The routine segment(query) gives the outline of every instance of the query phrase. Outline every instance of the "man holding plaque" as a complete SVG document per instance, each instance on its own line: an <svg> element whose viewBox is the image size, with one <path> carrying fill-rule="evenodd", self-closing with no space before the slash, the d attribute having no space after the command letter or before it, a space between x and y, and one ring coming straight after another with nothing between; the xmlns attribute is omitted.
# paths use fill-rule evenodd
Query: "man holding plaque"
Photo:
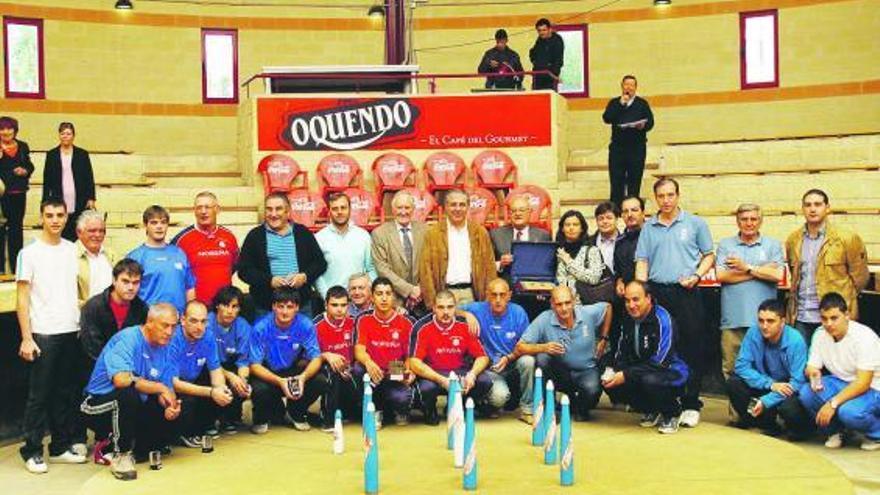
<svg viewBox="0 0 880 495"><path fill-rule="evenodd" d="M436 294L433 314L427 315L417 322L414 332L414 349L411 359L411 368L418 377L418 389L422 401L426 424L437 425L439 421L436 405L438 396L449 391L449 373L455 371L460 377L463 396L471 396L478 403L487 397L492 385L492 379L483 372L489 365L490 361L477 337L471 334L465 321L456 317L456 300L454 294L446 289Z"/></svg>
<svg viewBox="0 0 880 495"><path fill-rule="evenodd" d="M355 340L354 357L357 362L352 371L357 384L361 384L365 373L369 375L373 390L373 400L376 405L378 424L382 424L383 413L387 411L393 414L395 424L400 425L408 424L409 411L412 400L412 384L415 378L410 371L407 362L410 350L410 337L413 327L412 321L394 309L394 291L391 281L384 277L378 277L373 281L372 288L374 310L359 317L355 324Z"/></svg>
<svg viewBox="0 0 880 495"><path fill-rule="evenodd" d="M300 303L300 292L290 287L275 289L273 295L272 312L254 325L249 353L253 408L253 434L267 433L270 420L287 424L300 431L306 431L311 428L307 420L307 407L327 389L327 378L319 372L323 363L314 326L309 318L299 313Z"/></svg>

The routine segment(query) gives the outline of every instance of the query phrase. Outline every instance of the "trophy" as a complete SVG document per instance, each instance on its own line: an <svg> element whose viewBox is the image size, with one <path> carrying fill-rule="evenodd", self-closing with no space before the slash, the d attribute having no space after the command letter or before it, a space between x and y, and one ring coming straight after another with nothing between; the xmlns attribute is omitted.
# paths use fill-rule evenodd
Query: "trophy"
<svg viewBox="0 0 880 495"><path fill-rule="evenodd" d="M393 360L389 362L389 376L390 380L397 381L403 381L405 376L405 369L404 362L400 360Z"/></svg>

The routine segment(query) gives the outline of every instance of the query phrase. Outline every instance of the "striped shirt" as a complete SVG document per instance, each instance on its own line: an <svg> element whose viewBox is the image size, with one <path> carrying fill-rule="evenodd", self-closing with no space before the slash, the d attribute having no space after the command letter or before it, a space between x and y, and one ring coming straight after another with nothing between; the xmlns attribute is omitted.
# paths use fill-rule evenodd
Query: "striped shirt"
<svg viewBox="0 0 880 495"><path fill-rule="evenodd" d="M299 273L299 269L296 250L296 242L293 233L293 229L290 227L284 235L279 234L267 226L266 228L267 253L269 260L271 275L284 277L292 274Z"/></svg>

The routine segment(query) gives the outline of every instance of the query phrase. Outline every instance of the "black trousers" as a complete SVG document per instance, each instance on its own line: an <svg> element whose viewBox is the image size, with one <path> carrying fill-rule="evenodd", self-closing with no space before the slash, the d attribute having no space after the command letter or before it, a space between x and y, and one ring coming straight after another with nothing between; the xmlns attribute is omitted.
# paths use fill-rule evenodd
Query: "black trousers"
<svg viewBox="0 0 880 495"><path fill-rule="evenodd" d="M28 395L25 407L23 422L25 444L20 450L21 457L26 460L35 455L43 452L43 438L48 428L51 435L49 455L58 455L70 448L78 422L77 406L83 390L78 389L78 380L77 358L81 352L76 332L69 332L64 334L54 335L33 334L34 339L42 353L29 365L29 374Z"/></svg>
<svg viewBox="0 0 880 495"><path fill-rule="evenodd" d="M327 378L322 373L318 373L305 383L304 391L298 400L284 400L284 395L282 391L277 385L269 383L255 377L251 379L252 390L253 424L264 424L272 421L281 422L285 410L294 419L298 421L305 421L308 407L321 395L327 391ZM305 363L298 363L286 369L274 372L277 376L288 377L295 376L305 368Z"/></svg>
<svg viewBox="0 0 880 495"><path fill-rule="evenodd" d="M557 81L549 75L542 74L538 74L533 76L532 90L550 89L555 91L557 88Z"/></svg>
<svg viewBox="0 0 880 495"><path fill-rule="evenodd" d="M699 398L703 373L705 368L705 336L707 332L701 296L697 289L687 289L677 284L651 284L655 302L667 309L675 321L677 333L676 338L676 351L689 367L689 375L682 400L682 407L699 411L702 407L702 403Z"/></svg>
<svg viewBox="0 0 880 495"><path fill-rule="evenodd" d="M644 143L628 145L613 144L609 145L609 158L610 200L619 206L623 199L628 195L639 196L641 183L645 166L646 152L646 147Z"/></svg>
<svg viewBox="0 0 880 495"><path fill-rule="evenodd" d="M241 397L233 390L233 399L231 403L225 407L220 408L219 417L222 423L236 424L242 422L242 414L243 404L245 400ZM238 368L233 361L221 363L223 369L232 373L237 374ZM250 378L247 380L249 384Z"/></svg>
<svg viewBox="0 0 880 495"><path fill-rule="evenodd" d="M180 415L178 419L178 430L181 435L188 436L203 435L206 430L214 424L226 408L217 405L212 398L188 395L182 394L178 394L178 398L182 401L182 406ZM193 383L204 386L211 386L210 375L204 367L202 372Z"/></svg>
<svg viewBox="0 0 880 495"><path fill-rule="evenodd" d="M126 452L134 450L136 457L145 456L151 451L160 449L170 444L172 438L177 431L177 421L168 421L164 415L164 408L159 404L157 395L150 395L144 401L133 385L123 389L115 389L107 394L93 396L88 394L80 406L89 428L93 429L100 438L110 438L113 444L114 452Z"/></svg>
<svg viewBox="0 0 880 495"><path fill-rule="evenodd" d="M362 392L357 386L353 375L344 376L334 371L325 364L321 373L325 375L327 382L327 391L321 397L321 413L324 426L331 426L334 421L336 409L340 410L345 418L352 419L359 415Z"/></svg>
<svg viewBox="0 0 880 495"><path fill-rule="evenodd" d="M659 371L655 373L641 373L637 376L629 377L623 385L605 390L614 402L630 404L635 410L645 413L660 413L667 417L678 416L681 411L679 399L683 388L669 385L670 380L675 378L667 372Z"/></svg>
<svg viewBox="0 0 880 495"><path fill-rule="evenodd" d="M5 225L0 225L0 273L5 272L5 265L7 258L9 261L10 273L15 273L18 254L22 248L23 244L23 223L26 207L26 193L5 194L0 199L0 208L6 220ZM6 256L8 246L8 259Z"/></svg>
<svg viewBox="0 0 880 495"><path fill-rule="evenodd" d="M799 331L804 339L805 343L806 343L808 348L811 346L812 337L815 332L821 325L821 323L814 323L797 320L794 325L795 329Z"/></svg>
<svg viewBox="0 0 880 495"><path fill-rule="evenodd" d="M595 408L600 398L602 391L600 383L600 371L596 367L583 370L572 370L563 361L561 356L555 356L544 353L540 353L535 356L536 366L542 370L546 381L552 380L555 385L555 390L569 395L573 408L578 414L587 415L589 411Z"/></svg>
<svg viewBox="0 0 880 495"><path fill-rule="evenodd" d="M74 211L69 214L67 221L61 234L62 238L75 242L78 239L76 231L76 224L80 215L82 214L82 211Z"/></svg>
<svg viewBox="0 0 880 495"><path fill-rule="evenodd" d="M758 398L764 395L769 391L751 388L737 374L732 374L726 382L726 386L731 405L737 412L741 421L750 426L756 426L763 429L775 429L777 415L781 415L787 429L794 435L803 437L809 434L814 428L814 423L800 402L797 393L785 399L781 404L771 409L765 408L762 414L756 418L747 412L749 402L753 397Z"/></svg>

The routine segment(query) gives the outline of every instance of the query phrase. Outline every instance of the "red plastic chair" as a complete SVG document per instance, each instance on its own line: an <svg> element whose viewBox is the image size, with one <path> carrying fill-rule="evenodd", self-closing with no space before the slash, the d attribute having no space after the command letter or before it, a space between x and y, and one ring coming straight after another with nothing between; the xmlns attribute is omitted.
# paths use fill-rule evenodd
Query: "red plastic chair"
<svg viewBox="0 0 880 495"><path fill-rule="evenodd" d="M439 206L433 195L423 190L413 187L404 189L412 195L414 199L415 207L412 216L413 220L424 222L431 220L436 220L439 216Z"/></svg>
<svg viewBox="0 0 880 495"><path fill-rule="evenodd" d="M322 196L326 198L328 194L335 192L340 192L352 187L361 188L363 185L363 177L361 167L355 159L347 155L343 154L335 153L326 156L319 161L317 168L319 186Z"/></svg>
<svg viewBox="0 0 880 495"><path fill-rule="evenodd" d="M411 161L404 155L397 153L387 153L376 158L372 165L372 171L376 182L377 198L378 203L382 204L386 192L395 192L416 185L416 171Z"/></svg>
<svg viewBox="0 0 880 495"><path fill-rule="evenodd" d="M471 167L472 172L475 179L475 186L491 190L499 190L506 191L518 187L517 168L513 160L505 153L499 150L487 150L480 153L473 159Z"/></svg>
<svg viewBox="0 0 880 495"><path fill-rule="evenodd" d="M463 188L465 181L465 177L466 165L462 158L455 154L450 152L436 152L428 156L424 165L425 181L427 189L432 194L436 191Z"/></svg>
<svg viewBox="0 0 880 495"><path fill-rule="evenodd" d="M281 154L272 154L263 158L260 162L257 171L263 176L264 190L265 194L276 192L286 192L297 189L308 189L308 172L301 169L298 163L291 157ZM297 179L302 178L301 182Z"/></svg>
<svg viewBox="0 0 880 495"><path fill-rule="evenodd" d="M516 196L525 195L528 197L531 208L530 224L543 228L549 232L552 232L552 201L548 192L539 186L529 185L522 185L510 191L505 201L505 221L509 223L509 208L512 201Z"/></svg>
<svg viewBox="0 0 880 495"><path fill-rule="evenodd" d="M467 189L470 201L468 213L468 220L482 225L488 228L492 228L498 224L499 217L498 214L498 205L497 200L493 192L488 189L477 187Z"/></svg>
<svg viewBox="0 0 880 495"><path fill-rule="evenodd" d="M351 219L356 225L369 231L378 226L378 207L373 194L366 190L361 188L348 188L342 192L350 199L350 211Z"/></svg>
<svg viewBox="0 0 880 495"><path fill-rule="evenodd" d="M327 220L326 204L319 192L310 192L304 189L298 189L292 191L287 194L291 204L290 215L290 220L303 225L314 232L320 229Z"/></svg>

